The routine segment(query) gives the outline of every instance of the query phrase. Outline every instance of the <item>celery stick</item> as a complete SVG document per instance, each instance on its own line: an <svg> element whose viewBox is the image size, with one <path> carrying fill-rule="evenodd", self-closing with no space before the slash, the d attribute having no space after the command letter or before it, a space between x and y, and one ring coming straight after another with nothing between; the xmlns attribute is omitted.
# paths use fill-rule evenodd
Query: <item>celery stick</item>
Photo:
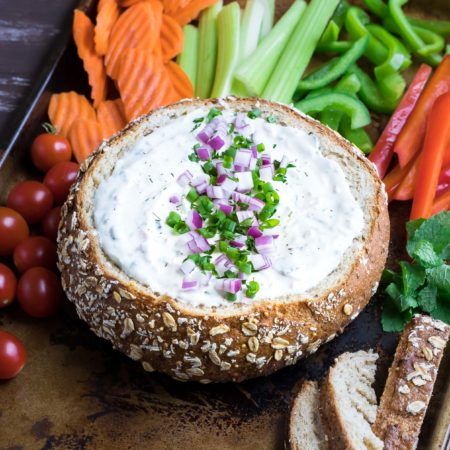
<svg viewBox="0 0 450 450"><path fill-rule="evenodd" d="M195 26L191 25L187 25L183 27L184 37L184 44L182 53L177 57L177 62L184 71L188 76L195 90L196 83L197 69L198 47L198 30Z"/></svg>
<svg viewBox="0 0 450 450"><path fill-rule="evenodd" d="M273 26L274 22L275 4L275 0L263 0L264 8L264 14L259 38L260 40L266 36L271 30Z"/></svg>
<svg viewBox="0 0 450 450"><path fill-rule="evenodd" d="M234 75L236 80L244 86L251 96L260 96L271 74L274 69L281 54L292 32L306 7L305 0L296 0L285 14L284 14L258 46L255 52L245 61L240 66Z"/></svg>
<svg viewBox="0 0 450 450"><path fill-rule="evenodd" d="M214 79L217 57L217 16L222 8L222 0L202 12L199 21L199 35L198 50L197 71L195 95L201 98L209 98Z"/></svg>
<svg viewBox="0 0 450 450"><path fill-rule="evenodd" d="M230 93L232 78L239 56L240 28L240 8L238 2L232 2L225 6L218 15L217 20L218 51L216 69L216 74L211 94L211 97L224 97Z"/></svg>
<svg viewBox="0 0 450 450"><path fill-rule="evenodd" d="M335 10L340 0L312 0L301 17L280 58L274 71L270 77L261 97L271 100L287 103L291 102L297 85L310 61L319 40Z"/></svg>
<svg viewBox="0 0 450 450"><path fill-rule="evenodd" d="M262 23L264 14L264 9L263 0L247 0L245 8L242 15L240 34L240 41L239 45L240 49L239 61L245 60L257 47Z"/></svg>

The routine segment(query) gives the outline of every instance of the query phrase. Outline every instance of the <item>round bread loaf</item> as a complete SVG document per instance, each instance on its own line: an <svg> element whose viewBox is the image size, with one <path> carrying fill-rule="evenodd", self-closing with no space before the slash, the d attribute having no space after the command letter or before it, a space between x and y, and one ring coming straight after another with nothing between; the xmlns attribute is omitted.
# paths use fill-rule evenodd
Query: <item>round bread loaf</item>
<svg viewBox="0 0 450 450"><path fill-rule="evenodd" d="M335 132L297 111L286 106L261 100L228 98L218 100L187 100L155 111L132 122L116 136L103 143L83 165L67 201L63 207L58 239L59 266L62 276L62 284L69 300L75 304L79 317L86 321L95 334L110 341L114 347L140 363L146 371L161 371L181 381L217 382L238 381L271 373L316 351L320 345L331 340L360 313L376 290L386 260L389 236L389 220L384 189L374 167L359 150ZM192 305L162 293L153 291L151 283L145 284L133 278L108 256L101 246L94 219L95 195L99 185L113 173L116 163L144 137L161 127L170 126L172 121L201 107L206 108L216 107L246 113L257 107L263 118L276 116L279 125L293 127L315 136L319 150L325 157L337 161L343 171L351 192L363 213L363 229L346 251L337 267L317 284L305 292L276 298L257 298L250 302L229 302L223 306Z"/></svg>

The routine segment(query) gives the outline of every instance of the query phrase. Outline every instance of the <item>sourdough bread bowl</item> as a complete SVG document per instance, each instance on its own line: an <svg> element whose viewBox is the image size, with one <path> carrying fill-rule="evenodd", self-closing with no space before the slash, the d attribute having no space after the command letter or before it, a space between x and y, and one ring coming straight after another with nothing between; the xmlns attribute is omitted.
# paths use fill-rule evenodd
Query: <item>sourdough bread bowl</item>
<svg viewBox="0 0 450 450"><path fill-rule="evenodd" d="M116 136L103 143L84 164L63 208L58 237L59 266L64 290L80 316L97 335L110 341L114 347L140 363L146 371L161 371L181 381L217 382L238 381L271 373L317 350L320 345L331 340L361 312L376 289L386 260L389 235L389 222L384 189L372 164L351 144L333 131L295 110L273 102L230 98L216 100L186 100L155 111L132 122ZM206 116L212 107L231 117L238 113L245 115L257 107L261 114L253 125L271 133L288 133L290 140L283 141L287 147L299 152L309 148L321 164L331 164L342 185L337 187L327 181L328 171L310 173L320 180L318 198L312 192L308 207L305 203L287 205L291 214L304 214L304 219L290 225L289 233L306 232L304 245L311 245L320 237L322 245L311 253L295 251L293 256L277 249L271 269L256 274L261 285L260 293L252 299L240 297L235 301L224 300L214 289L186 293L178 289L182 276L179 266L186 255L180 256L180 237L172 238L173 232L164 224L165 216L159 218L159 227L142 234L135 226L137 211L146 214L146 202L141 199L140 187L150 182L143 178L143 168L152 161L162 161L151 182L161 185L151 203L158 212L162 201L176 183L168 184L164 171L184 170L177 157L186 159L193 149L188 145L183 150L183 135L199 133L192 130L193 118ZM330 196L345 190L342 204L313 226L308 225L308 209L321 202L320 184L330 191ZM104 227L104 223L122 215L121 237L108 241L115 231ZM304 259L295 272L277 271L277 266L296 257ZM307 160L297 161L293 173L307 176ZM358 216L343 217L350 203ZM291 186L288 181L284 188L297 193L301 190L294 182ZM128 197L119 201L121 187ZM337 251L341 235L347 239ZM281 228L279 243L285 243L283 232ZM155 142L161 142L161 149L152 148ZM339 259L331 264L327 255ZM146 246L145 258L139 253Z"/></svg>

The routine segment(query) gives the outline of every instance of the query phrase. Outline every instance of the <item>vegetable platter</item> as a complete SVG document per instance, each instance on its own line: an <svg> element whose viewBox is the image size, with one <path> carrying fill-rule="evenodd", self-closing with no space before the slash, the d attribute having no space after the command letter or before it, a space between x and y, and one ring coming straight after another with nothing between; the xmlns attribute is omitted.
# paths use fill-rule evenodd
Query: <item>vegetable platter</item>
<svg viewBox="0 0 450 450"><path fill-rule="evenodd" d="M108 51L105 41L112 17L120 12L108 9L113 1L83 1L74 17L74 42L56 47L52 60L60 62L45 69L0 161L0 202L20 210L20 192L11 197L10 189L23 179L42 180L42 172L47 172L45 184L55 197L62 196L60 180L49 168L56 162L45 158L33 141L43 131L41 125L50 121L69 141L75 161L68 162L63 149L60 163L78 166L101 140L117 132L126 122L156 107L193 95L203 97L228 95L257 96L294 105L344 135L372 158L385 182L390 200L391 240L386 283L359 317L338 338L320 348L316 354L269 377L247 381L241 384L203 385L179 383L159 374L148 374L92 334L66 301L56 315L49 314L58 306L48 301L43 310L29 309L24 293L19 303L0 309L0 327L20 338L28 355L24 370L11 381L0 383L0 449L7 448L180 448L187 444L194 449L282 448L291 398L301 379L320 379L338 354L373 347L382 355L376 389L380 392L397 343L397 332L412 313L421 309L439 315L440 296L434 292L434 304L423 302L423 291L436 289L437 273L443 268L442 255L423 250L434 239L419 222L409 226L409 243L407 248L405 222L449 208L446 198L449 188L447 148L443 148L445 117L450 117L449 100L443 97L432 108L432 104L442 91L442 79L450 75L450 57L444 57L450 17L447 1L408 1L405 17L403 1L371 1L346 3L313 1L311 6L302 1L229 2L221 9L216 2L195 0L191 9L167 11L160 35L145 33L146 44L160 50L162 69L157 78L142 53L130 51L128 65L115 63L126 40L118 38L116 48ZM447 351L423 427L419 448L442 448L450 414L450 356ZM415 263L404 262L399 266L406 276L418 275L411 288L400 281L398 260L407 260L406 249ZM14 251L14 263L19 272L27 270L27 251ZM43 204L36 209L22 211L30 224L41 220ZM431 116L423 143L417 135L423 115ZM130 24L154 10L141 5L142 11L128 13ZM128 83L136 68L144 81L136 88ZM151 84L162 95L145 97ZM43 148L54 145L51 134L44 137ZM69 131L67 116L78 111L70 120L79 123ZM126 0L120 2L130 12L136 2ZM218 52L210 50L212 39L219 40ZM274 7L277 20L272 28L270 7ZM70 180L71 168L67 167L63 175ZM302 56L298 59L296 49L301 44ZM127 22L118 31L127 34ZM116 81L112 89L106 75ZM65 97L53 94L73 91ZM270 10L258 10L262 3ZM410 303L399 309L407 297ZM413 125L404 124L409 116ZM54 262L43 260L40 266Z"/></svg>

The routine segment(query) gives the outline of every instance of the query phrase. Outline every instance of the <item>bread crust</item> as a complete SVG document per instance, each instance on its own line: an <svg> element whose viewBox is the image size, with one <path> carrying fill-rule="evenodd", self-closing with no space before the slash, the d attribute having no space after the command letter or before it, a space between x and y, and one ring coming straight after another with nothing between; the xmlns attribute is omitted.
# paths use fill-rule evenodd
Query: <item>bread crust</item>
<svg viewBox="0 0 450 450"><path fill-rule="evenodd" d="M276 103L252 99L235 99L230 97L222 100L195 100L183 101L142 117L131 123L117 135L102 145L82 166L63 209L58 238L59 267L62 277L62 285L70 301L74 303L79 316L88 323L94 333L110 341L114 347L142 364L144 370L164 372L181 381L195 380L202 383L236 381L269 374L287 365L293 364L300 358L316 351L321 344L332 339L346 327L363 309L375 291L385 263L389 238L389 220L384 189L373 165L351 144L335 132L293 109ZM319 297L291 296L288 301L263 300L238 309L214 310L199 310L190 308L165 295L156 296L151 290L128 277L110 263L106 263L86 210L96 174L110 151L142 133L151 132L152 122L162 115L175 116L202 106L220 106L225 103L230 108L248 111L257 106L265 113L278 115L288 120L298 122L332 145L340 147L362 170L367 172L373 194L370 210L364 212L370 214L370 222L362 244L343 280L330 287Z"/></svg>
<svg viewBox="0 0 450 450"><path fill-rule="evenodd" d="M418 315L406 326L401 336L380 403L373 429L376 435L385 442L385 450L410 450L416 448L422 424L432 393L438 370L450 333L450 326L442 322L423 315Z"/></svg>

